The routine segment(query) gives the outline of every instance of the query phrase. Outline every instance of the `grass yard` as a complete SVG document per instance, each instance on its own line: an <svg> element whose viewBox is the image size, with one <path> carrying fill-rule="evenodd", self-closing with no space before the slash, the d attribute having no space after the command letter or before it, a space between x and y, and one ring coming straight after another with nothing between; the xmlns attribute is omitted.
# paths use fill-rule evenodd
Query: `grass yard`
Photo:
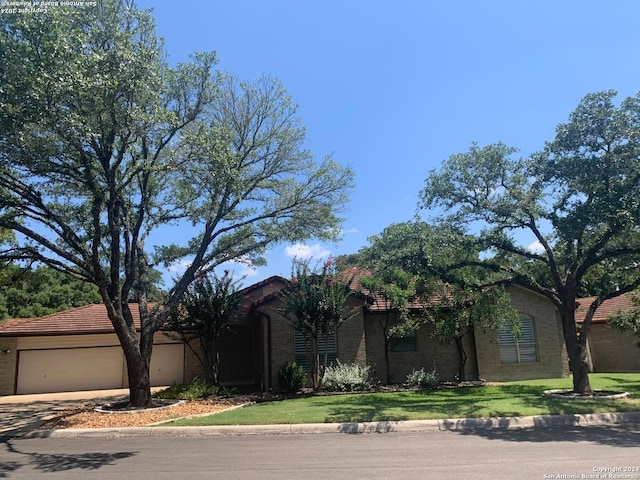
<svg viewBox="0 0 640 480"><path fill-rule="evenodd" d="M631 395L629 399L604 401L588 400L564 400L543 396L543 390L571 388L571 379L548 379L505 383L497 386L470 387L440 390L428 390L385 393L366 393L316 396L261 403L235 410L198 418L173 422L168 425L185 426L272 424L351 422L386 421L533 415L595 413L640 411L640 374L590 374L591 386L596 389L628 391Z"/></svg>

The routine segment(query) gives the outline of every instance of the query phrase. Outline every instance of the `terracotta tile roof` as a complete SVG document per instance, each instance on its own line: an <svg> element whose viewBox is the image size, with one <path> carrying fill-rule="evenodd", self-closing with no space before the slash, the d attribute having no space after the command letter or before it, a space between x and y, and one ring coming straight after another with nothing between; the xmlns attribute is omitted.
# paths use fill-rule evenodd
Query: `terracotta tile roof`
<svg viewBox="0 0 640 480"><path fill-rule="evenodd" d="M0 336L18 336L51 335L92 334L101 333L113 333L114 329L107 315L106 307L102 304L92 304L36 318L28 318L8 319L0 322ZM140 320L137 305L131 304L135 327L140 329Z"/></svg>
<svg viewBox="0 0 640 480"><path fill-rule="evenodd" d="M609 317L619 311L628 310L634 306L633 299L636 294L626 294L609 299L603 302L597 309L592 320L592 323L603 323L607 321ZM584 298L577 299L576 322L580 323L583 322L589 307L596 297L586 297Z"/></svg>
<svg viewBox="0 0 640 480"><path fill-rule="evenodd" d="M358 267L352 267L344 272L349 279L353 275L352 289L357 290L361 292L370 299L369 311L376 312L386 311L389 307L389 302L378 296L373 294L368 290L362 287L360 282L362 278L367 278L372 276L372 272L366 269ZM451 298L450 292L446 285L442 285L442 290L433 293L430 299L426 300L422 298L417 298L409 304L409 309L414 310L421 310L429 304L436 303L441 297Z"/></svg>

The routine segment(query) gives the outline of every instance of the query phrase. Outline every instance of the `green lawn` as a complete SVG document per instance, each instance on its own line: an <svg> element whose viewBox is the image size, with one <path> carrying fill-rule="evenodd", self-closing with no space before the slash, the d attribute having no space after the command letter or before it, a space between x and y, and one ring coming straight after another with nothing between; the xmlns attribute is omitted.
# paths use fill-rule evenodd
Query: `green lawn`
<svg viewBox="0 0 640 480"><path fill-rule="evenodd" d="M592 374L590 378L593 388L599 389L628 391L632 395L629 399L610 401L578 400L572 401L550 398L543 395L544 389L571 388L571 378L511 382L496 386L474 387L439 390L430 390L387 393L369 393L317 396L262 403L235 410L198 418L173 422L169 425L185 426L312 423L386 421L482 417L593 413L640 411L640 374Z"/></svg>

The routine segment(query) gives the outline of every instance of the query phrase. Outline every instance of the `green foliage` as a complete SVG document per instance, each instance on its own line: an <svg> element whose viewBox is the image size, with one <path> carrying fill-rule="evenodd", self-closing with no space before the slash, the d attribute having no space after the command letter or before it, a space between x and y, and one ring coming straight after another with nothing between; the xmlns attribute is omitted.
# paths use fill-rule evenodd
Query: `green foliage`
<svg viewBox="0 0 640 480"><path fill-rule="evenodd" d="M587 95L570 116L568 122L557 126L555 138L540 152L525 159L513 159L516 150L500 143L483 147L473 144L468 152L451 156L439 170L430 171L420 196L422 207L434 210L437 225L451 226L465 233L481 232L475 236L476 251L484 253L481 257L459 263L459 268L481 267L489 274L483 285L514 281L546 297L557 306L562 320L565 342L572 366L575 392L589 392L587 352L586 348L590 322L597 306L605 300L631 291L640 286L640 126L640 95L624 99L617 105L613 102L617 92L605 91ZM576 328L574 307L577 296L586 292L591 293L595 298L581 329ZM515 241L524 232L530 234L539 247L532 249Z"/></svg>
<svg viewBox="0 0 640 480"><path fill-rule="evenodd" d="M327 349L322 356L318 344L321 340L327 345L329 336L335 334L338 328L357 313L354 307L350 308L347 304L348 298L354 295L351 285L354 277L348 278L342 273L338 272L336 264L332 258L324 262L319 270L317 264L315 269L310 267L310 260L297 260L293 261L292 274L293 279L288 287L281 291L280 294L285 306L280 310L283 315L303 337L308 354L313 386L319 389L328 360L328 354Z"/></svg>
<svg viewBox="0 0 640 480"><path fill-rule="evenodd" d="M97 8L53 8L39 15L8 14L0 16L0 83L2 90L0 125L0 228L16 232L17 245L0 250L0 260L39 261L97 286L126 353L128 364L140 367L128 369L132 404L140 406L150 401L148 373L153 333L160 328L193 280L220 264L235 259L255 263L264 262L263 252L277 242L336 237L354 173L327 157L318 162L305 147L305 131L294 103L280 82L268 76L248 83L215 71L215 52L196 52L188 62L170 66L150 12L140 10L129 0L102 0ZM153 283L153 269L180 261L190 264L152 309L148 307ZM179 229L180 242L153 247L146 242L164 228ZM138 340L128 303L132 298L138 302L143 333Z"/></svg>
<svg viewBox="0 0 640 480"><path fill-rule="evenodd" d="M386 383L391 383L389 353L392 339L397 336L401 337L416 331L427 318L423 315L410 314L410 303L418 297L418 284L420 280L417 276L397 268L387 267L375 271L373 276L360 278L360 286L372 297L374 304L384 311L376 316L383 336L384 354L386 370ZM379 247L374 242L372 248Z"/></svg>
<svg viewBox="0 0 640 480"><path fill-rule="evenodd" d="M338 360L336 365L331 365L326 368L322 381L322 386L324 390L331 391L350 392L367 390L371 388L372 382L371 367L368 365L363 365L355 363L351 364L343 364Z"/></svg>
<svg viewBox="0 0 640 480"><path fill-rule="evenodd" d="M424 367L418 370L414 369L411 373L407 374L405 384L407 387L414 388L418 388L422 389L427 388L433 389L437 388L440 382L440 377L436 370L435 365L431 371L426 371Z"/></svg>
<svg viewBox="0 0 640 480"><path fill-rule="evenodd" d="M303 367L294 361L290 361L281 366L278 372L279 387L282 392L293 393L298 391L304 387L306 380L306 373Z"/></svg>
<svg viewBox="0 0 640 480"><path fill-rule="evenodd" d="M464 234L458 225L448 224L435 227L418 220L390 225L379 234L369 239L370 244L359 251L350 261L360 261L374 272L372 278L361 279L361 285L369 290L387 307L387 314L378 317L385 340L385 350L394 335L404 335L409 331L415 330L426 321L433 323L436 334L446 341L455 342L459 357L458 378L464 381L467 356L462 339L473 326L496 329L506 324L517 326L519 319L517 312L510 305L509 297L500 285L500 277L488 270L479 267L480 257L480 248L474 238ZM424 306L420 314L408 315L408 304L414 300L419 300ZM384 352L388 375L389 369L388 352Z"/></svg>
<svg viewBox="0 0 640 480"><path fill-rule="evenodd" d="M33 269L22 268L12 264L0 268L0 319L9 318L26 318L42 316L68 309L95 303L102 303L96 287L44 266Z"/></svg>
<svg viewBox="0 0 640 480"><path fill-rule="evenodd" d="M199 378L195 378L189 383L171 386L167 388L154 393L153 396L156 398L167 399L196 400L205 399L211 396L216 396L221 392L221 388L217 385L208 382Z"/></svg>
<svg viewBox="0 0 640 480"><path fill-rule="evenodd" d="M219 278L214 274L202 277L194 282L186 291L181 304L173 310L169 318L168 325L170 329L178 334L180 340L188 345L205 369L207 381L215 385L219 384L220 359L219 354L219 338L222 332L238 321L240 314L240 307L241 299L238 293L239 282L234 280L229 271L225 271L223 277ZM202 356L192 344L195 339L202 348Z"/></svg>

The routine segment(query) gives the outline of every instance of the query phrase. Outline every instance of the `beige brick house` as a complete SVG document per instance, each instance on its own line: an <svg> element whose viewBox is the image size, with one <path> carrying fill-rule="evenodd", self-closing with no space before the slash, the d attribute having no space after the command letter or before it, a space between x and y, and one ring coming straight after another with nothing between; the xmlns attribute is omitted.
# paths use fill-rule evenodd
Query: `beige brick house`
<svg viewBox="0 0 640 480"><path fill-rule="evenodd" d="M36 319L13 319L0 323L0 394L126 387L126 372L119 344L102 305L92 305ZM568 364L558 315L552 304L543 297L523 288L511 287L509 291L514 306L522 315L525 334L517 342L509 332L472 330L463 338L468 358L465 372L468 378L483 378L490 381L568 376ZM223 384L266 390L278 388L278 371L283 364L292 360L305 362L304 349L292 326L280 313L283 305L278 293L289 281L276 275L243 289L244 306L242 319L226 333L222 342L220 379ZM345 363L357 362L370 365L378 378L386 379L382 331L377 319L384 312L362 299L350 298L350 307L356 309L357 314L339 329L330 346L331 356ZM434 367L444 380L453 380L458 370L458 354L454 345L434 336L429 324L422 326L415 334L398 341L390 353L390 377L392 382L402 382L413 369ZM165 385L187 381L204 373L190 348L160 332L156 335L151 372L152 383Z"/></svg>
<svg viewBox="0 0 640 480"><path fill-rule="evenodd" d="M466 378L483 378L490 381L559 377L568 375L568 363L559 316L552 303L545 298L526 289L513 286L508 289L513 305L522 315L524 336L517 341L507 330L502 332L471 330L463 339L468 358L466 366ZM243 322L261 333L261 352L254 351L253 362L261 365L255 372L261 371L259 382L256 374L252 383L265 389L278 389L278 369L285 363L294 360L304 363L304 353L291 324L280 312L283 306L277 292L288 283L283 277L271 277L244 290L244 295L250 307ZM334 357L345 363L357 362L370 365L378 378L386 378L383 337L378 318L385 313L368 302L352 298L350 307L357 307L357 315L339 328L330 349ZM443 379L453 380L458 372L458 355L455 345L435 336L431 325L425 324L412 336L404 337L390 352L390 377L392 382L401 383L413 369L434 367ZM226 382L233 383L233 373L229 370Z"/></svg>

